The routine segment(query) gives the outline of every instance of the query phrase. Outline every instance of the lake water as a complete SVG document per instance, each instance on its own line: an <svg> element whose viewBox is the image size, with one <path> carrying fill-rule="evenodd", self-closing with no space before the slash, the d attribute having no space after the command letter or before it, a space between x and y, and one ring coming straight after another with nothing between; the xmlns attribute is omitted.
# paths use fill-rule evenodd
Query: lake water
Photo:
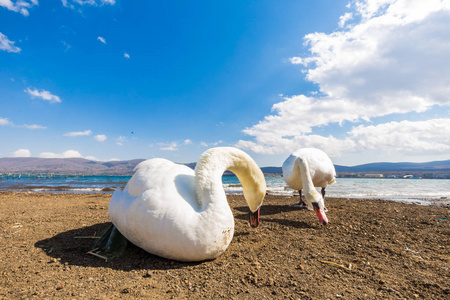
<svg viewBox="0 0 450 300"><path fill-rule="evenodd" d="M440 179L376 179L354 178L337 178L336 183L327 187L327 196L331 197L348 198L368 198L412 202L424 204L430 204L431 202L448 201L450 198L450 180ZM29 178L23 176L19 179L10 177L10 179L3 178L0 182L0 191L39 192L110 193L118 187L124 187L132 176L76 176L49 178ZM287 187L282 177L266 177L267 189L270 194L283 195L290 196L297 192ZM223 185L226 192L233 194L242 194L242 187L236 176L223 176Z"/></svg>
<svg viewBox="0 0 450 300"><path fill-rule="evenodd" d="M391 200L405 202L409 202L427 205L438 202L442 202L450 200L450 180L442 179L390 179L382 178L378 179L366 178L337 178L335 184L329 185L326 189L326 197L349 198L362 198ZM287 187L283 179L279 177L266 177L267 186L267 190L270 194L283 195L291 195L299 193ZM242 189L236 177L224 177L223 181L225 189L228 193L242 193Z"/></svg>

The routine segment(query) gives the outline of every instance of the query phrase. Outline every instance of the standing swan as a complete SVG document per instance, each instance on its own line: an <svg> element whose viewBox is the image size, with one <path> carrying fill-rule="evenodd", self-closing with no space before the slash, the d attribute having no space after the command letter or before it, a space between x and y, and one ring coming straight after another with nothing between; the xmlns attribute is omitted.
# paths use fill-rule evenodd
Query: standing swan
<svg viewBox="0 0 450 300"><path fill-rule="evenodd" d="M179 261L200 261L216 258L224 252L232 240L234 229L234 219L222 185L222 176L225 170L233 171L242 184L244 196L250 209L250 222L253 228L259 225L259 210L264 198L266 190L266 184L263 173L251 157L241 150L230 147L211 148L202 154L196 166L195 171L184 165L176 164L165 159L151 159L140 163L135 169L135 173L123 190L117 189L112 196L109 207L109 215L112 222L123 235L134 244L151 253L163 257Z"/></svg>
<svg viewBox="0 0 450 300"><path fill-rule="evenodd" d="M307 207L310 209L314 208L320 222L324 224L329 223L325 213L326 209L324 205L325 191L326 185L335 183L336 172L333 164L329 157L321 150L314 148L302 148L292 153L285 161L282 167L283 177L288 186L299 191L300 197L300 202L298 205L301 207ZM302 189L305 189L305 197L307 204L304 203L302 199ZM314 187L322 187L321 196Z"/></svg>

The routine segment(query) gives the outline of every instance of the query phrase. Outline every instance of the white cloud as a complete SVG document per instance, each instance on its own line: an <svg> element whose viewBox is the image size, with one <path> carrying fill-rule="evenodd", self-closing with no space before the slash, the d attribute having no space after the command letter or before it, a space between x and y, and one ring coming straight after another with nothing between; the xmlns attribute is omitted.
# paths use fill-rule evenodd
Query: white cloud
<svg viewBox="0 0 450 300"><path fill-rule="evenodd" d="M44 152L40 153L39 156L41 158L83 158L89 160L98 161L98 159L93 156L82 156L82 155L79 151L73 150L67 150L62 153Z"/></svg>
<svg viewBox="0 0 450 300"><path fill-rule="evenodd" d="M70 49L72 48L71 45L64 41L61 41L61 44L65 47L64 52L66 52Z"/></svg>
<svg viewBox="0 0 450 300"><path fill-rule="evenodd" d="M282 101L273 105L271 114L258 123L242 131L254 139L238 141L237 146L261 153L286 153L300 147L315 146L327 149L339 156L344 150L357 151L375 147L369 142L363 147L363 139L374 140L369 132L384 130L383 142L377 140L386 150L401 151L418 151L426 148L430 150L444 151L450 142L438 134L432 135L426 129L436 127L435 121L431 120L420 123L409 122L389 123L389 117L395 114L397 118L405 113L424 112L433 106L450 106L450 72L450 36L447 31L450 26L450 1L426 0L373 0L371 1L353 1L349 7L354 11L348 12L341 17L339 24L342 28L329 34L321 33L312 33L305 36L305 45L310 51L310 56L290 58L291 63L303 66L307 80L317 85L320 92L311 96L299 95L284 97ZM346 137L340 139L330 135L323 136L316 133L320 127L341 125L345 122L353 122L359 126L347 133ZM403 133L413 139L411 146L399 146L394 143L397 132L387 130L391 126L404 126L405 130L412 130L411 135ZM388 123L366 127L362 125L376 117L384 117ZM416 126L425 126L419 135Z"/></svg>
<svg viewBox="0 0 450 300"><path fill-rule="evenodd" d="M31 157L31 152L27 149L19 149L13 152L13 157Z"/></svg>
<svg viewBox="0 0 450 300"><path fill-rule="evenodd" d="M366 149L374 149L379 150L409 152L450 152L450 136L449 132L450 124L450 119L430 119L432 120L412 122L411 121L391 122L374 126L359 126L352 129L350 133L349 139L354 140L357 148Z"/></svg>
<svg viewBox="0 0 450 300"><path fill-rule="evenodd" d="M367 116L361 116L360 112L362 108L346 101L337 99L333 100L317 99L301 95L290 97L284 97L285 101L273 105L272 110L277 113L274 115L266 116L264 120L250 128L243 130L246 134L257 137L260 142L269 142L276 137L291 136L295 136L301 133L311 133L312 127L334 123L338 123L345 120L356 121L361 118L367 119ZM377 115L375 110L373 115Z"/></svg>
<svg viewBox="0 0 450 300"><path fill-rule="evenodd" d="M300 57L293 57L289 59L292 64L299 64L307 66L306 65L308 64Z"/></svg>
<svg viewBox="0 0 450 300"><path fill-rule="evenodd" d="M98 40L104 44L106 44L106 40L102 37L98 36L100 37L97 37L97 41Z"/></svg>
<svg viewBox="0 0 450 300"><path fill-rule="evenodd" d="M92 134L92 131L90 130L84 130L86 131L72 132L68 132L63 135L69 137L84 136L88 136Z"/></svg>
<svg viewBox="0 0 450 300"><path fill-rule="evenodd" d="M115 4L115 0L61 0L63 5L63 6L68 7L72 9L76 9L79 6L87 5L94 6L113 5Z"/></svg>
<svg viewBox="0 0 450 300"><path fill-rule="evenodd" d="M33 130L40 129L47 129L47 127L35 124L30 125L26 124L22 125L22 127Z"/></svg>
<svg viewBox="0 0 450 300"><path fill-rule="evenodd" d="M14 46L14 44L15 42L9 40L5 35L0 32L0 50L17 53L21 51L22 50L18 47ZM0 0L1 1L3 0Z"/></svg>
<svg viewBox="0 0 450 300"><path fill-rule="evenodd" d="M31 125L26 124L22 125L16 125L12 122L10 121L6 118L0 118L0 126L1 126L20 127L29 129L33 130L38 129L46 129L47 127L40 125L35 124Z"/></svg>
<svg viewBox="0 0 450 300"><path fill-rule="evenodd" d="M0 126L12 126L15 125L6 118L0 118Z"/></svg>
<svg viewBox="0 0 450 300"><path fill-rule="evenodd" d="M222 140L218 140L220 141L209 143L208 143L201 141L201 146L205 147L209 147L213 146L213 147L218 145L224 142Z"/></svg>
<svg viewBox="0 0 450 300"><path fill-rule="evenodd" d="M123 145L126 140L126 137L122 136L118 137L116 140L116 144L120 146L124 146Z"/></svg>
<svg viewBox="0 0 450 300"><path fill-rule="evenodd" d="M180 147L181 146L186 145L190 145L194 143L189 139L185 139L184 141L180 142L173 141L169 142L161 142L156 144L159 148L159 150L166 151L178 151ZM155 145L151 145L152 147Z"/></svg>
<svg viewBox="0 0 450 300"><path fill-rule="evenodd" d="M157 144L161 147L158 149L165 151L178 151L178 144L175 142L171 142L169 143L159 143Z"/></svg>
<svg viewBox="0 0 450 300"><path fill-rule="evenodd" d="M288 138L278 137L273 140L269 143L262 143L258 140L257 142L240 140L235 146L244 149L257 153L266 154L273 154L290 153L302 147L310 147L322 149L324 151L331 157L341 156L343 153L356 151L355 142L350 139L339 139L332 136L331 135L326 137L318 135L312 134L310 135L300 135Z"/></svg>
<svg viewBox="0 0 450 300"><path fill-rule="evenodd" d="M106 135L102 134L101 135L97 135L94 137L97 141L102 142L103 142L107 139Z"/></svg>
<svg viewBox="0 0 450 300"><path fill-rule="evenodd" d="M340 17L339 23L339 27L344 27L346 22L352 19L353 19L353 14L351 13L345 13L344 15Z"/></svg>
<svg viewBox="0 0 450 300"><path fill-rule="evenodd" d="M128 53L124 53L124 57L128 59L130 58L130 55Z"/></svg>
<svg viewBox="0 0 450 300"><path fill-rule="evenodd" d="M20 12L23 16L28 16L29 14L28 9L35 5L38 5L38 0L29 0L31 1L25 0L19 0L15 1L7 0L0 0L0 6L2 6L8 9L9 10L16 12Z"/></svg>
<svg viewBox="0 0 450 300"><path fill-rule="evenodd" d="M92 156L82 156L82 155L79 151L75 150L67 150L62 153L44 152L40 153L39 156L41 158L82 158L90 160L98 161L98 159Z"/></svg>
<svg viewBox="0 0 450 300"><path fill-rule="evenodd" d="M51 103L60 103L63 101L57 96L52 94L48 91L44 90L40 90L27 88L25 91L27 93L33 97L41 98L43 100L48 101Z"/></svg>
<svg viewBox="0 0 450 300"><path fill-rule="evenodd" d="M450 7L438 1L402 1L392 1L390 6L380 13L386 1L358 2L357 13L362 16L362 21L351 26L348 30L336 31L331 34L315 33L307 35L305 39L312 55L304 59L312 67L307 70L307 79L319 85L321 91L325 96L321 100L335 101L342 100L351 104L358 104L363 110L360 115L372 114L380 116L393 113L402 113L412 111L423 111L433 105L450 105L450 99L446 96L450 91L448 83L450 76L446 71L450 66L450 39L446 32L450 24Z"/></svg>
<svg viewBox="0 0 450 300"><path fill-rule="evenodd" d="M376 125L365 126L361 125L355 127L347 133L346 137L340 139L332 136L322 136L313 134L305 135L300 135L289 138L277 137L269 143L267 142L239 141L236 146L256 153L271 154L290 153L297 149L304 147L309 147L320 148L332 157L336 157L341 156L345 153L361 152L367 150L395 151L403 153L410 152L418 154L426 152L443 153L450 151L450 136L447 129L450 128L450 119L432 119L425 121L418 121L414 122L410 121L392 122Z"/></svg>
<svg viewBox="0 0 450 300"><path fill-rule="evenodd" d="M51 152L42 152L40 155L39 153L39 157L44 158L82 158L82 156L80 152L75 150L67 150L60 154L55 153Z"/></svg>

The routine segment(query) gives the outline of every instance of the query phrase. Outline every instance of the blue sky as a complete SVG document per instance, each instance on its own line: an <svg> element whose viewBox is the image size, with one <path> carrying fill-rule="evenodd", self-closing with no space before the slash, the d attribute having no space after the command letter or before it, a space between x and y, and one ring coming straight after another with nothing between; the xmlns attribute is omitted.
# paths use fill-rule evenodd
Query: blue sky
<svg viewBox="0 0 450 300"><path fill-rule="evenodd" d="M24 156L43 157L82 157L99 160L163 157L179 162L193 162L207 148L217 146L236 146L249 153L262 166L280 166L289 153L301 147L317 147L327 152L335 163L349 165L379 161L424 161L450 159L449 117L450 93L450 8L449 1L404 1L384 0L362 1L132 1L105 0L21 1L0 0L0 157Z"/></svg>

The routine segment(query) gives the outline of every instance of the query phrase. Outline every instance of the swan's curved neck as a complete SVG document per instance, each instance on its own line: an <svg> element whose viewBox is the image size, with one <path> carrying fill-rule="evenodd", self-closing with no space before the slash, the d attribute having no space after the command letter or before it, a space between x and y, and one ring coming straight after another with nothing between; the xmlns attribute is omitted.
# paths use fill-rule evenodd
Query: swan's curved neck
<svg viewBox="0 0 450 300"><path fill-rule="evenodd" d="M199 205L202 206L218 201L223 198L226 198L222 184L222 175L227 170L233 172L238 178L242 185L244 195L251 210L256 211L261 204L265 194L266 185L263 173L254 161L244 152L235 148L224 147L208 149L200 158L195 169L196 187Z"/></svg>
<svg viewBox="0 0 450 300"><path fill-rule="evenodd" d="M309 169L309 165L306 159L302 159L300 157L296 159L296 162L299 168L302 182L303 188L305 191L305 193L309 193L312 190L316 191L315 190L313 182L310 173Z"/></svg>

